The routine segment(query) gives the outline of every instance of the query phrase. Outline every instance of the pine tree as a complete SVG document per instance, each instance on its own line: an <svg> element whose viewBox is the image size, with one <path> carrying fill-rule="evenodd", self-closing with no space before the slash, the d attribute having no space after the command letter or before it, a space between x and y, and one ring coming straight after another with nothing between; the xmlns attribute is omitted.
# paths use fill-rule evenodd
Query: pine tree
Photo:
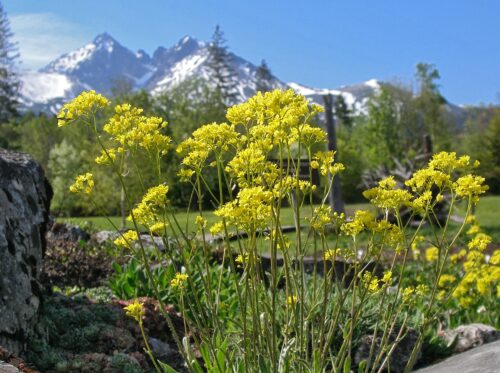
<svg viewBox="0 0 500 373"><path fill-rule="evenodd" d="M18 78L15 72L16 65L19 54L15 43L11 41L13 35L10 28L10 24L2 4L0 2L0 123L5 123L17 115L17 110L18 102L17 97L20 85Z"/></svg>
<svg viewBox="0 0 500 373"><path fill-rule="evenodd" d="M215 85L217 93L220 95L221 100L224 105L229 106L237 102L239 98L239 95L236 88L236 80L237 76L235 71L231 68L231 57L228 51L224 37L224 35L219 26L217 24L211 42L208 48L208 53L209 53L207 66L209 70L211 78Z"/></svg>
<svg viewBox="0 0 500 373"><path fill-rule="evenodd" d="M343 95L340 94L335 97L334 104L334 111L337 121L339 128L342 127L349 129L351 129L353 120L352 115L352 110L350 110L345 100Z"/></svg>
<svg viewBox="0 0 500 373"><path fill-rule="evenodd" d="M258 67L256 71L256 90L264 93L272 90L272 83L273 77L271 72L265 60L263 59Z"/></svg>

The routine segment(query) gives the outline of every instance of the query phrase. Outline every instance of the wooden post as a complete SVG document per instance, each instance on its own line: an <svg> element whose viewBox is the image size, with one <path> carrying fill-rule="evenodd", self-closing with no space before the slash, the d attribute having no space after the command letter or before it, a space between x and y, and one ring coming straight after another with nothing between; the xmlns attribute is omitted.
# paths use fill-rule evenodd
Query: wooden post
<svg viewBox="0 0 500 373"><path fill-rule="evenodd" d="M326 126L328 143L328 150L337 152L335 157L335 161L338 157L338 152L337 147L335 126L333 114L333 100L332 95L329 93L323 96L325 107ZM342 198L340 184L340 175L337 174L333 180L333 184L329 198L330 205L333 211L340 213L344 213L345 211L344 203Z"/></svg>

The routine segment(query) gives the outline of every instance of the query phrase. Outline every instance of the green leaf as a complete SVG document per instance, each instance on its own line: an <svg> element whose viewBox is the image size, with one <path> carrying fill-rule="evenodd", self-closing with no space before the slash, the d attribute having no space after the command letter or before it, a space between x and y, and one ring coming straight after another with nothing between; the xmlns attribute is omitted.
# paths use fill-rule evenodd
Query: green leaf
<svg viewBox="0 0 500 373"><path fill-rule="evenodd" d="M344 363L343 372L345 373L349 373L350 371L351 364L351 360L350 356L347 356L347 357Z"/></svg>
<svg viewBox="0 0 500 373"><path fill-rule="evenodd" d="M358 373L363 373L365 370L367 363L367 361L365 360L363 360L359 363L358 368Z"/></svg>

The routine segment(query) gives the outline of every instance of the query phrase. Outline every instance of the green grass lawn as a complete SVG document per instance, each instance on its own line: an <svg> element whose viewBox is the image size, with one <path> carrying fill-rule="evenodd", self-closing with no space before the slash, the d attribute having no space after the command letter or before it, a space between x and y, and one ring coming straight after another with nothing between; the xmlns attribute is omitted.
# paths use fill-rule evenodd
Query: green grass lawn
<svg viewBox="0 0 500 373"><path fill-rule="evenodd" d="M476 217L485 232L491 235L494 243L500 244L500 196L487 196L482 198L476 208ZM61 218L57 221L63 221L78 225L85 225L90 223L93 229L100 230L114 230L113 224L120 227L120 217L114 216L110 217L93 217ZM176 217L181 225L187 232L191 232L195 230L194 218L199 214L193 212L189 214L185 212L177 212ZM294 225L293 214L293 210L289 207L282 208L282 225ZM372 209L373 207L366 202L361 204L348 204L346 207L347 215L352 215L356 209ZM212 211L205 211L204 215L208 222L208 227L219 219ZM302 218L304 219L310 215L310 209L306 206L302 211ZM268 243L263 240L259 244L262 251L267 251ZM425 235L431 235L430 228L424 228L422 232ZM292 243L295 239L295 233L287 233ZM306 229L302 233L303 241L307 240L308 235ZM127 221L127 228L134 228L131 223ZM457 210L458 215L463 209L460 205ZM328 244L333 245L333 240Z"/></svg>
<svg viewBox="0 0 500 373"><path fill-rule="evenodd" d="M97 230L114 230L114 227L120 227L121 219L119 216L111 216L109 217L82 217L58 218L57 221L65 222L80 226L85 225L91 225L91 227ZM188 223L188 227L187 231L194 229L194 225L195 217L199 214L196 212L192 212L188 214L184 211L180 211L175 215L178 221L184 228ZM286 207L281 210L282 221L282 225L293 225L294 221L292 208ZM346 211L348 215L352 215L356 209L370 209L373 207L368 203L360 203L358 204L350 204L346 206ZM221 219L214 215L212 211L205 211L204 216L208 222L208 226ZM310 210L308 207L304 207L301 211L304 219L310 215ZM133 229L133 224L127 220L126 225L127 228Z"/></svg>

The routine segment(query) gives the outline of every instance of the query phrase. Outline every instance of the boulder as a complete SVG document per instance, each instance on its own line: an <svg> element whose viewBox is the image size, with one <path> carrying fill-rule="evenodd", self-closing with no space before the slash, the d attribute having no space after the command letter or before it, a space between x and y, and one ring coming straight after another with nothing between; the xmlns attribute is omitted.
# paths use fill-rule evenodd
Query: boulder
<svg viewBox="0 0 500 373"><path fill-rule="evenodd" d="M457 341L453 352L459 353L484 344L500 339L500 332L491 326L479 323L473 323L471 324L461 325L454 329L445 331L443 337L449 346Z"/></svg>
<svg viewBox="0 0 500 373"><path fill-rule="evenodd" d="M409 328L401 339L397 344L387 363L387 361L381 369L380 364L385 360L382 358L377 367L377 371L389 371L395 373L402 373L406 367L418 338L418 334L416 330ZM354 356L354 365L359 366L363 360L367 362L369 358L372 344L375 344L374 348L375 356L380 350L382 332L380 332L374 342L373 335L366 335L361 337L360 344L358 347ZM388 339L391 344L396 340L399 331L395 329ZM420 357L420 352L417 356L417 362ZM371 363L373 365L373 359Z"/></svg>
<svg viewBox="0 0 500 373"><path fill-rule="evenodd" d="M468 373L489 373L500 372L500 341L490 343L486 344L448 358L443 361L425 368L417 370L414 372L423 373L449 373L453 372Z"/></svg>
<svg viewBox="0 0 500 373"><path fill-rule="evenodd" d="M49 223L49 209L52 191L42 169L29 155L0 149L0 345L15 353L22 353L37 321L38 311L41 299L41 295L39 278L45 246L45 236Z"/></svg>
<svg viewBox="0 0 500 373"><path fill-rule="evenodd" d="M46 236L47 240L60 241L64 241L77 243L81 241L89 241L90 237L89 233L77 226L67 223L62 223L58 222L53 224L50 230L48 231Z"/></svg>

